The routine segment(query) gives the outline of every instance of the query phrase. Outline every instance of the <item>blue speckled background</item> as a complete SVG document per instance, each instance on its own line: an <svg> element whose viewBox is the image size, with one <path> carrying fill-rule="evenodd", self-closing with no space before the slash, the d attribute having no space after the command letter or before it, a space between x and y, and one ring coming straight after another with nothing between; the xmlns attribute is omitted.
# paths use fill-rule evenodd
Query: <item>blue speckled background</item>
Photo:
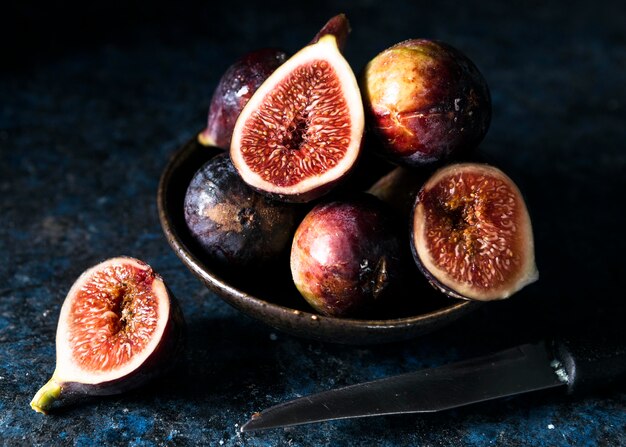
<svg viewBox="0 0 626 447"><path fill-rule="evenodd" d="M626 7L619 1L579 2L412 2L363 0L338 4L322 1L288 6L276 1L216 4L198 1L182 3L120 1L40 6L10 1L1 14L11 22L0 31L4 67L0 73L0 435L3 445L190 445L247 446L492 445L511 446L626 445L626 395L623 386L576 398L553 392L532 394L437 414L397 416L328 423L242 435L238 429L254 411L304 394L478 355L561 331L586 332L607 321L623 325L626 315L623 297L626 170ZM444 330L412 341L384 346L342 346L309 341L282 334L242 315L208 292L183 266L167 245L157 218L155 198L158 178L169 156L204 125L210 95L223 71L238 55L261 46L281 46L292 52L310 40L327 18L344 10L354 26L345 55L357 72L372 56L393 43L416 36L443 39L469 54L490 83L494 106L493 123L481 149L517 181L528 201L535 228L540 281L506 302L492 303ZM86 268L106 258L123 254L142 258L160 272L179 299L188 323L189 344L184 363L171 375L133 392L64 407L47 417L32 411L28 401L54 370L54 335L60 306L73 281Z"/></svg>

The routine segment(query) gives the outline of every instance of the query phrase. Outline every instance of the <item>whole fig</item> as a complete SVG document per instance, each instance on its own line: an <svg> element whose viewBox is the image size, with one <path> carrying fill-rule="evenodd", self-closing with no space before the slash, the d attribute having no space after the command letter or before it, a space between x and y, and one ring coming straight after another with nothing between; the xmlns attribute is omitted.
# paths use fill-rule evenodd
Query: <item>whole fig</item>
<svg viewBox="0 0 626 447"><path fill-rule="evenodd" d="M222 76L213 94L209 109L207 126L205 130L198 135L198 141L205 146L215 146L225 150L229 149L235 123L239 115L253 94L264 81L286 60L287 56L282 50L267 48L248 53L233 63Z"/></svg>
<svg viewBox="0 0 626 447"><path fill-rule="evenodd" d="M477 147L487 133L491 117L491 99L486 81L474 63L460 51L442 42L423 39L413 39L396 44L379 54L366 66L361 81L368 126L379 139L381 154L393 161L404 166L417 166L431 164L452 157L461 156Z"/></svg>
<svg viewBox="0 0 626 447"><path fill-rule="evenodd" d="M237 267L258 266L266 262L275 260L281 253L287 254L293 233L298 223L299 210L296 206L274 201L254 191L241 180L225 152L212 158L198 170L189 184L184 201L185 221L192 236L202 249L206 256L215 264L227 267Z"/></svg>
<svg viewBox="0 0 626 447"><path fill-rule="evenodd" d="M359 315L387 301L401 283L402 273L401 249L396 224L383 203L369 194L363 194L349 199L343 199L317 205L307 215L298 228L294 237L291 254L291 269L294 282L298 290L313 308L325 315L342 317Z"/></svg>

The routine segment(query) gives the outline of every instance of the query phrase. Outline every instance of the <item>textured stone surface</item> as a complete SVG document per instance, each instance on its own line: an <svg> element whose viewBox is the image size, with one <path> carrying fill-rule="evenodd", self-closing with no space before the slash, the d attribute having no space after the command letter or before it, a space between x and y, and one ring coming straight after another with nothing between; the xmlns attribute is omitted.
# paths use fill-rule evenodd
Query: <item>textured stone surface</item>
<svg viewBox="0 0 626 447"><path fill-rule="evenodd" d="M334 7L297 5L285 10L276 1L213 11L197 4L200 20L192 10L173 14L174 19L206 24L206 29L169 28L162 33L155 19L125 40L101 37L90 43L59 49L0 75L0 440L7 445L281 445L626 445L626 395L623 386L576 399L553 392L533 394L437 414L400 416L337 422L243 435L238 429L252 413L284 400L317 391L478 355L566 329L585 333L608 319L622 324L626 315L622 288L625 216L622 197L626 188L626 91L623 83L626 66L626 16L622 2L579 3L561 6L556 2L442 2L419 5L390 1L380 3L364 1L345 6L353 28L346 55L357 72L377 52L405 38L430 37L444 40L466 52L482 70L490 86L495 107L492 126L482 148L488 158L514 178L526 196L535 227L540 281L507 302L490 304L448 328L413 341L386 346L350 347L313 342L281 334L236 312L201 286L170 251L158 223L155 200L158 178L171 152L203 127L211 92L224 69L241 53L260 46L279 46L295 52L336 11ZM188 323L190 340L185 362L176 373L134 392L65 407L46 417L31 411L28 401L54 370L54 334L60 305L75 278L88 267L108 257L124 254L144 259L160 272L178 297Z"/></svg>

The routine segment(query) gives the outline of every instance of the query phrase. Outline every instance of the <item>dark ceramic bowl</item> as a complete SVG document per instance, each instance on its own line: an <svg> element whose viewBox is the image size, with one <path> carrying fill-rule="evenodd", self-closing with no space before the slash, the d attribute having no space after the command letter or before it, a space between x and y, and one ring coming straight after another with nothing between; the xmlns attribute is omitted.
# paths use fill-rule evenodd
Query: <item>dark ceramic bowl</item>
<svg viewBox="0 0 626 447"><path fill-rule="evenodd" d="M370 320L327 317L314 313L301 297L291 281L287 258L279 267L269 266L277 271L229 271L213 266L190 236L184 219L183 204L187 186L194 174L205 162L218 153L215 149L203 147L194 138L177 151L169 161L160 179L157 199L160 222L170 245L188 269L210 289L228 303L242 312L279 330L298 336L335 343L357 344L383 343L409 339L439 329L466 314L478 306L478 302L453 300L443 296L424 300L421 292L414 292L420 304L388 319Z"/></svg>

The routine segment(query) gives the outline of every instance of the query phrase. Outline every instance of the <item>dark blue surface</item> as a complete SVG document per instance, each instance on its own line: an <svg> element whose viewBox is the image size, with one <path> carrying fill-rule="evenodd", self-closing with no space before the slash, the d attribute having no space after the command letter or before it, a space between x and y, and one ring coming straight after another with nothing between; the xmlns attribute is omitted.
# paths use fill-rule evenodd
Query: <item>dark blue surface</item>
<svg viewBox="0 0 626 447"><path fill-rule="evenodd" d="M0 77L0 439L6 445L256 445L626 445L626 394L622 386L575 399L552 392L528 395L437 414L400 416L329 423L243 435L238 429L253 412L296 396L481 354L565 330L584 333L609 320L623 325L626 315L623 297L626 166L626 89L626 12L622 2L517 2L444 2L417 4L362 2L335 7L322 2L285 9L278 3L214 7L192 2L187 10L172 10L160 3L143 17L141 8L75 11L67 18L50 10L32 12L16 5L17 17L30 19L7 56L12 64ZM413 341L385 346L353 347L312 342L281 334L236 312L200 284L170 251L158 223L155 198L159 175L171 153L203 127L210 95L223 70L238 56L260 46L281 46L292 52L311 39L325 20L340 10L347 12L353 28L345 55L357 71L379 51L400 40L416 37L439 38L463 50L475 61L489 82L495 107L492 126L482 148L489 158L514 178L526 196L535 228L540 281L506 302L492 303L448 328ZM65 407L47 417L30 410L29 401L54 370L54 335L60 306L72 283L84 269L106 258L124 254L144 259L160 272L180 300L188 325L190 339L185 362L174 374L134 392ZM112 27L89 27L100 16Z"/></svg>

